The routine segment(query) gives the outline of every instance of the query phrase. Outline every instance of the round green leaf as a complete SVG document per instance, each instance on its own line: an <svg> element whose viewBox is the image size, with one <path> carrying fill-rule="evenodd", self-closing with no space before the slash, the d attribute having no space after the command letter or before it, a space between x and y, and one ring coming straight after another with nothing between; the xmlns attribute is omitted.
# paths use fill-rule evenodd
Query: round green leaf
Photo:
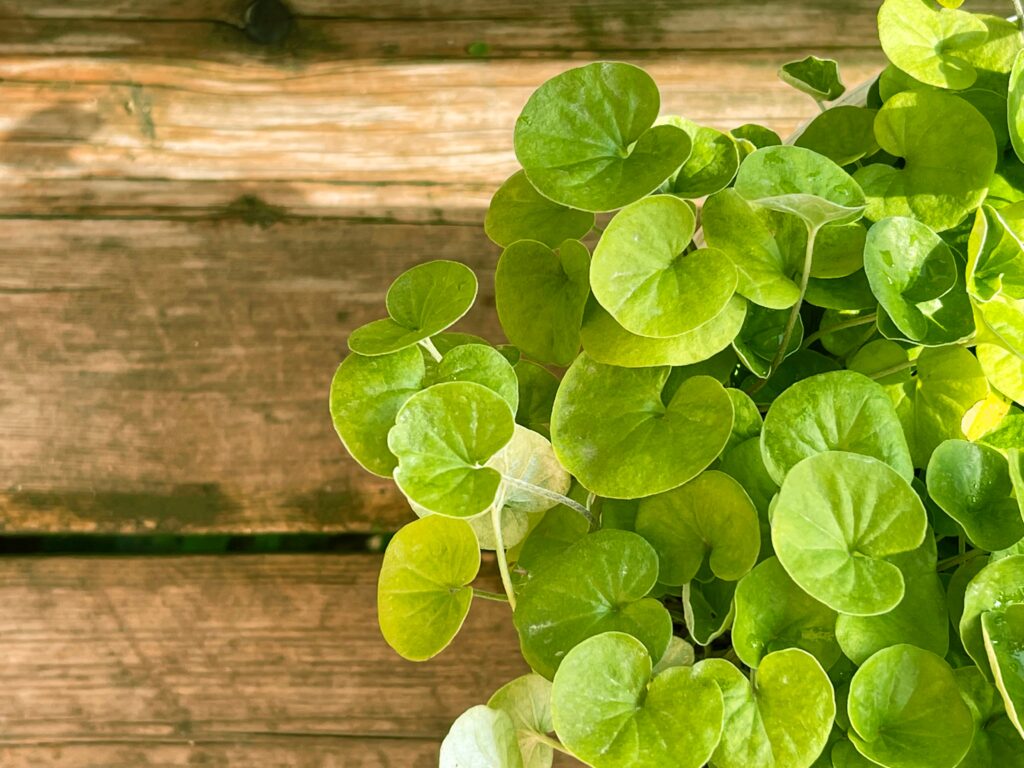
<svg viewBox="0 0 1024 768"><path fill-rule="evenodd" d="M781 80L818 101L831 101L840 97L846 90L841 81L837 62L830 59L823 59L813 56L808 56L803 59L785 63L779 70L778 75Z"/></svg>
<svg viewBox="0 0 1024 768"><path fill-rule="evenodd" d="M710 757L721 735L723 712L722 695L714 682L698 677L690 667L671 667L652 679L652 664L647 649L632 636L616 632L609 632L588 639L570 651L555 676L552 693L552 711L556 733L572 752L596 768L701 768Z"/></svg>
<svg viewBox="0 0 1024 768"><path fill-rule="evenodd" d="M782 393L771 406L766 416L761 437L765 466L775 481L781 484L788 472L798 463L809 456L829 451L846 451L873 457L889 465L908 482L913 476L913 468L908 447L892 402L883 387L861 374L851 371L835 371L816 375L798 382Z"/></svg>
<svg viewBox="0 0 1024 768"><path fill-rule="evenodd" d="M759 437L763 427L763 418L754 400L744 391L729 387L726 391L732 401L734 408L734 419L733 428L725 450L730 450L741 443L753 438Z"/></svg>
<svg viewBox="0 0 1024 768"><path fill-rule="evenodd" d="M747 312L747 302L739 296L733 296L718 315L697 328L676 336L665 338L652 338L631 333L624 328L595 300L588 301L581 334L584 349L592 359L604 364L631 368L669 365L674 366L689 365L707 360L728 347L739 332Z"/></svg>
<svg viewBox="0 0 1024 768"><path fill-rule="evenodd" d="M1013 400L1019 404L1024 405L1024 359L1013 352L997 345L991 344L978 344L975 351L980 365L990 385L1008 398Z"/></svg>
<svg viewBox="0 0 1024 768"><path fill-rule="evenodd" d="M857 183L840 167L830 160L809 149L791 146L776 146L757 150L745 159L736 178L735 189L745 199L771 209L796 215L811 229L831 223L850 223L860 218L864 209L864 195Z"/></svg>
<svg viewBox="0 0 1024 768"><path fill-rule="evenodd" d="M867 198L867 218L875 221L892 216L907 216L915 218L937 232L954 227L982 203L995 167L997 154L994 133L985 118L971 105L957 96L939 92L909 91L894 95L879 111L875 121L875 135L881 148L890 154L905 159L905 166L901 168L878 164L866 166L855 174ZM923 0L905 0L920 4Z"/></svg>
<svg viewBox="0 0 1024 768"><path fill-rule="evenodd" d="M962 694L974 717L976 729L970 751L956 768L990 768L995 765L1001 768L1024 768L1024 742L1007 716L1000 695L975 666L955 669L955 675Z"/></svg>
<svg viewBox="0 0 1024 768"><path fill-rule="evenodd" d="M790 307L798 300L800 293L794 277L802 265L804 246L793 247L797 228L792 226L793 218L749 203L735 189L726 189L708 198L702 209L702 231L709 245L726 253L736 266L738 279L736 291L754 303L772 309L784 309Z"/></svg>
<svg viewBox="0 0 1024 768"><path fill-rule="evenodd" d="M762 527L766 532L768 505L779 489L764 467L759 438L753 438L726 450L723 454L719 468L740 482L758 511L762 521ZM768 535L762 535L762 551L768 551L771 545Z"/></svg>
<svg viewBox="0 0 1024 768"><path fill-rule="evenodd" d="M925 348L917 359L916 376L901 387L890 388L915 467L926 467L931 454L940 443L947 439L963 439L962 421L969 409L988 395L988 386L977 359L961 346Z"/></svg>
<svg viewBox="0 0 1024 768"><path fill-rule="evenodd" d="M495 299L499 319L508 339L528 356L541 361L567 367L575 357L580 345L580 327L590 290L589 283L590 255L583 243L573 240L564 241L556 252L543 243L530 240L520 240L507 247L500 257L495 275Z"/></svg>
<svg viewBox="0 0 1024 768"><path fill-rule="evenodd" d="M477 705L464 712L453 724L441 745L439 759L439 768L526 768L520 753L512 720L506 713L483 705Z"/></svg>
<svg viewBox="0 0 1024 768"><path fill-rule="evenodd" d="M406 524L390 541L384 555L378 582L378 611L380 627L387 643L406 659L421 661L431 658L448 646L461 627L469 611L472 600L472 588L468 586L476 577L480 564L480 554L474 534L465 522L437 516L431 516Z"/></svg>
<svg viewBox="0 0 1024 768"><path fill-rule="evenodd" d="M748 141L756 148L779 145L783 142L776 132L758 124L751 123L747 123L732 129L729 133L736 139Z"/></svg>
<svg viewBox="0 0 1024 768"><path fill-rule="evenodd" d="M914 549L922 543L927 527L927 515L920 499L900 473L876 459L852 453L831 451L806 458L789 471L779 493L772 517L772 538L776 554L793 580L812 596L840 613L864 616L882 614L896 607L904 595L904 580L899 568L885 558Z"/></svg>
<svg viewBox="0 0 1024 768"><path fill-rule="evenodd" d="M515 424L508 403L495 393L479 384L468 382L454 382L435 385L411 397L398 413L395 424L388 436L388 446L399 460L393 476L401 491L417 504L434 513L456 517L471 517L487 510L494 502L501 480L500 472L483 465L512 439Z"/></svg>
<svg viewBox="0 0 1024 768"><path fill-rule="evenodd" d="M889 612L874 616L859 616L839 615L835 629L836 637L844 654L856 664L862 664L876 652L895 644L906 643L931 651L939 656L945 656L949 642L949 627L945 592L936 571L937 560L935 538L929 531L921 546L912 551L891 556L888 561L900 569L904 579L905 591L902 601Z"/></svg>
<svg viewBox="0 0 1024 768"><path fill-rule="evenodd" d="M695 219L690 207L673 195L656 195L633 203L618 213L607 226L594 252L590 273L590 281L596 299L623 327L635 334L661 338L675 336L703 325L721 312L735 291L736 271L728 257L721 250L705 249L684 253L694 234Z"/></svg>
<svg viewBox="0 0 1024 768"><path fill-rule="evenodd" d="M973 14L949 8L937 8L926 0L884 0L878 15L878 31L882 49L893 64L922 82L942 88L963 89L971 86L977 77L974 67L964 58L964 52L985 42L989 30L982 21Z"/></svg>
<svg viewBox="0 0 1024 768"><path fill-rule="evenodd" d="M642 642L653 658L660 658L666 650L671 633L671 618L661 602L645 597L655 585L658 575L658 556L642 537L628 531L602 530L584 537L563 551L556 561L551 563L525 584L519 596L514 616L524 658L536 672L550 679L569 650L587 638L608 631L627 632Z"/></svg>
<svg viewBox="0 0 1024 768"><path fill-rule="evenodd" d="M812 654L825 669L831 667L841 655L835 636L836 612L809 596L788 575L776 557L772 557L760 563L738 583L735 598L735 615L731 635L733 647L742 662L756 669L767 654L790 648L799 648Z"/></svg>
<svg viewBox="0 0 1024 768"><path fill-rule="evenodd" d="M520 240L531 240L540 242L553 249L566 240L579 240L590 231L594 223L594 215L589 212L575 210L551 201L537 192L523 171L518 171L506 180L493 196L485 218L484 227L487 236L499 246L507 247Z"/></svg>
<svg viewBox="0 0 1024 768"><path fill-rule="evenodd" d="M992 672L983 637L982 616L987 611L999 610L1011 604L1024 604L1024 555L1015 555L990 562L969 582L964 598L964 609L959 625L960 634L965 649L988 679L992 679Z"/></svg>
<svg viewBox="0 0 1024 768"><path fill-rule="evenodd" d="M803 130L797 138L793 145L815 151L837 164L843 166L853 163L877 151L878 147L873 128L876 111L868 108L848 105L841 105L830 108L814 118Z"/></svg>
<svg viewBox="0 0 1024 768"><path fill-rule="evenodd" d="M447 351L428 377L425 383L432 385L438 383L462 381L476 383L486 387L500 396L506 401L514 413L518 407L519 401L518 382L513 368L502 353L489 345L473 343L457 346Z"/></svg>
<svg viewBox="0 0 1024 768"><path fill-rule="evenodd" d="M493 694L488 702L488 707L504 712L511 718L516 734L524 768L550 768L553 758L553 750L543 739L553 730L551 714L551 682L536 674L528 674L512 680Z"/></svg>
<svg viewBox="0 0 1024 768"><path fill-rule="evenodd" d="M1000 609L983 613L981 617L984 643L997 688L1002 696L1006 712L1023 739L1024 737L1024 678L1024 604L1013 604Z"/></svg>
<svg viewBox="0 0 1024 768"><path fill-rule="evenodd" d="M736 142L731 136L714 129L699 125L682 117L667 117L660 122L680 128L690 137L692 147L690 155L682 166L668 181L666 191L684 198L696 199L719 191L728 186L738 170L740 157Z"/></svg>
<svg viewBox="0 0 1024 768"><path fill-rule="evenodd" d="M542 195L564 205L588 211L610 211L632 202L652 192L687 160L691 147L688 135L672 125L653 126L661 104L658 89L651 77L638 67L622 63L599 62L571 69L548 80L530 97L516 123L514 140L516 155L531 183Z"/></svg>
<svg viewBox="0 0 1024 768"><path fill-rule="evenodd" d="M709 376L695 376L684 381L670 396L666 393L671 371L668 367L628 369L602 365L583 352L568 370L557 393L552 419L552 441L560 463L588 489L601 496L613 498L637 498L672 489L700 474L722 451L730 435L733 418L732 403L721 384Z"/></svg>
<svg viewBox="0 0 1024 768"><path fill-rule="evenodd" d="M330 394L330 412L335 429L347 450L358 463L369 471L380 476L390 477L398 461L388 448L387 440L388 432L394 424L396 415L407 400L422 388L425 370L422 354L413 347L390 354L373 357L351 354L343 361L336 371L332 380Z"/></svg>
<svg viewBox="0 0 1024 768"><path fill-rule="evenodd" d="M678 666L692 667L695 660L695 653L692 645L678 636L673 635L670 639L669 645L662 657L654 666L652 674L657 675L670 668Z"/></svg>
<svg viewBox="0 0 1024 768"><path fill-rule="evenodd" d="M948 514L962 526L975 546L991 551L1008 547L1024 537L1024 524L1011 482L1007 460L999 451L985 445L959 440L948 440L939 445L933 453L929 462L926 475L929 495Z"/></svg>
<svg viewBox="0 0 1024 768"><path fill-rule="evenodd" d="M862 754L887 768L954 768L968 751L974 734L974 725L971 713L961 696L952 670L942 658L929 651L901 643L880 651L865 662L855 674L851 683L848 705L849 719L852 727L847 735Z"/></svg>
<svg viewBox="0 0 1024 768"><path fill-rule="evenodd" d="M968 243L968 262L966 272L967 293L982 305L981 310L984 314L984 303L998 296L1004 296L1012 300L1024 298L1024 240L1016 230L1024 227L1019 216L1021 206L1016 205L1000 210L984 205L978 210Z"/></svg>
<svg viewBox="0 0 1024 768"><path fill-rule="evenodd" d="M877 301L872 293L864 271L860 269L843 278L828 279L810 278L804 300L809 304L826 309L847 310L876 309Z"/></svg>
<svg viewBox="0 0 1024 768"><path fill-rule="evenodd" d="M756 562L760 546L759 526L756 510L740 484L726 473L708 470L680 487L641 500L636 519L636 531L654 547L660 559L659 582L671 586L681 586L694 579L706 560L711 573L722 579L735 581L749 571Z"/></svg>
<svg viewBox="0 0 1024 768"><path fill-rule="evenodd" d="M557 506L546 513L538 524L529 533L520 550L512 575L513 584L518 594L523 585L547 567L557 562L563 553L572 545L588 534L589 522L576 511L563 506Z"/></svg>
<svg viewBox="0 0 1024 768"><path fill-rule="evenodd" d="M846 225L835 225L824 227L817 234L814 245L811 276L815 278L827 279L847 277L862 269L864 264L864 248L867 232L860 223Z"/></svg>
<svg viewBox="0 0 1024 768"><path fill-rule="evenodd" d="M725 723L721 740L710 763L718 768L809 768L825 748L836 712L835 696L830 680L813 656L799 649L787 649L768 654L748 680L739 669L723 659L707 659L693 667L698 677L714 681L722 691L725 702Z"/></svg>
<svg viewBox="0 0 1024 768"><path fill-rule="evenodd" d="M388 318L372 322L353 331L348 340L350 351L365 355L381 355L397 351L413 345L445 330L467 313L476 298L477 281L473 271L461 263L444 260L437 260L418 265L399 276L389 287L386 297Z"/></svg>
<svg viewBox="0 0 1024 768"><path fill-rule="evenodd" d="M928 346L939 346L955 343L970 337L974 331L973 317L957 259L943 240L925 225L915 219L904 217L890 217L877 222L868 233L864 254L864 268L873 292L893 323L910 340Z"/></svg>

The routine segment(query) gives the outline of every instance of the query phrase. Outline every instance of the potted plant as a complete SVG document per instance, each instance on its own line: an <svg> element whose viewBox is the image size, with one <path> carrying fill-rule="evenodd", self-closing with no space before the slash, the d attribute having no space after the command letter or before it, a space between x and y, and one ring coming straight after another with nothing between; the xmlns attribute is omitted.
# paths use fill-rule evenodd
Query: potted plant
<svg viewBox="0 0 1024 768"><path fill-rule="evenodd" d="M940 768L1024 765L1024 288L1024 52L1016 23L960 9L957 0L884 0L878 15L880 44L892 63L868 86L845 100L836 62L811 57L782 66L780 77L816 100L822 111L785 144L769 129L747 124L727 134L660 111L658 88L645 71L624 63L589 63L546 81L528 100L514 128L519 171L498 188L486 216L486 233L503 249L495 275L496 306L508 346L449 330L472 305L478 288L473 271L454 261L427 262L396 278L386 295L387 317L355 330L331 388L332 420L348 451L368 471L393 478L419 518L398 531L386 549L379 581L379 618L384 637L403 658L426 661L455 637L475 598L507 602L531 674L512 681L456 720L440 751L443 767L544 768L560 750L594 766ZM505 593L474 588L483 549L495 552Z"/></svg>

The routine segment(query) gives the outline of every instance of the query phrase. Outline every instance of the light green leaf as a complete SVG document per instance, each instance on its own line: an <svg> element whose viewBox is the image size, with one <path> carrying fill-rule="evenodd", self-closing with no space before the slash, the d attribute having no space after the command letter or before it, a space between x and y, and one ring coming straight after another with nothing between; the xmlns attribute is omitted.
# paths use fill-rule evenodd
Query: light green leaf
<svg viewBox="0 0 1024 768"><path fill-rule="evenodd" d="M760 435L763 425L763 418L754 400L744 391L734 388L728 388L726 391L732 401L734 408L734 419L733 428L725 450L729 450L743 442Z"/></svg>
<svg viewBox="0 0 1024 768"><path fill-rule="evenodd" d="M795 146L815 151L837 164L843 166L848 165L874 153L879 149L873 129L876 110L850 105L833 106L814 118L803 130L794 142Z"/></svg>
<svg viewBox="0 0 1024 768"><path fill-rule="evenodd" d="M661 105L657 87L649 75L637 67L623 63L599 62L568 70L548 80L530 97L516 123L514 142L517 157L532 185L544 196L564 205L589 211L606 211L620 208L652 192L688 159L691 147L688 135L670 124L652 127Z"/></svg>
<svg viewBox="0 0 1024 768"><path fill-rule="evenodd" d="M1024 405L1024 358L1000 346L992 344L978 344L975 351L980 365L991 387L1019 404Z"/></svg>
<svg viewBox="0 0 1024 768"><path fill-rule="evenodd" d="M960 440L949 440L940 444L933 453L927 468L927 482L929 495L945 512L962 526L975 546L991 551L1008 547L1024 537L1024 521L1013 492L1007 460L999 451L986 445Z"/></svg>
<svg viewBox="0 0 1024 768"><path fill-rule="evenodd" d="M684 118L671 116L658 122L675 126L686 132L691 141L692 149L686 161L667 183L665 191L684 198L696 199L720 191L729 185L738 170L740 158L736 142L731 136L711 128L699 125Z"/></svg>
<svg viewBox="0 0 1024 768"><path fill-rule="evenodd" d="M1024 604L1024 555L1014 555L988 563L969 583L964 598L964 606L959 628L964 648L988 679L992 680L992 672L983 636L982 615L988 611L999 610L1009 605Z"/></svg>
<svg viewBox="0 0 1024 768"><path fill-rule="evenodd" d="M1006 712L1010 720L1020 734L1024 738L1024 657L1024 604L1012 604L1000 609L983 613L981 617L984 643L997 688L1002 696Z"/></svg>
<svg viewBox="0 0 1024 768"><path fill-rule="evenodd" d="M955 347L925 348L917 359L916 376L901 387L893 387L888 390L896 405L915 467L926 467L932 451L944 440L965 438L961 427L964 416L973 405L987 397L988 386L976 358L965 349Z"/></svg>
<svg viewBox="0 0 1024 768"><path fill-rule="evenodd" d="M798 254L790 245L792 227L783 215L748 203L736 190L726 189L708 198L702 210L703 233L709 245L726 253L733 262L738 274L737 291L754 303L773 309L784 309L793 305L799 297L800 291L793 277L802 265L803 248L801 244Z"/></svg>
<svg viewBox="0 0 1024 768"><path fill-rule="evenodd" d="M591 286L596 299L624 328L635 334L661 338L675 336L699 327L720 314L736 289L736 271L728 257L721 250L705 249L684 253L694 234L695 219L690 207L683 201L671 195L656 195L633 203L615 215L605 230L594 252L590 273Z"/></svg>
<svg viewBox="0 0 1024 768"><path fill-rule="evenodd" d="M372 322L353 331L348 340L349 350L364 355L383 355L412 346L449 328L470 309L476 297L477 281L473 271L461 263L444 260L436 260L417 265L399 276L389 287L386 297L388 318Z"/></svg>
<svg viewBox="0 0 1024 768"><path fill-rule="evenodd" d="M353 354L348 356L337 369L332 380L330 394L330 412L335 429L347 450L360 465L374 474L390 477L398 461L388 448L387 439L388 432L394 424L397 413L408 399L422 388L425 368L422 356L417 348L408 348L391 354L372 357Z"/></svg>
<svg viewBox="0 0 1024 768"><path fill-rule="evenodd" d="M949 627L945 592L936 571L937 559L935 537L929 532L921 546L912 551L891 556L888 561L899 568L903 576L906 591L901 602L889 612L874 616L858 616L840 615L835 626L836 637L844 654L856 664L862 664L876 652L895 644L906 643L931 651L941 657L947 653L949 641Z"/></svg>
<svg viewBox="0 0 1024 768"><path fill-rule="evenodd" d="M961 696L952 670L942 658L929 651L900 643L878 652L864 663L854 676L850 688L848 712L852 727L848 736L860 752L870 759L889 768L954 768L968 751L974 734L974 725L971 713Z"/></svg>
<svg viewBox="0 0 1024 768"><path fill-rule="evenodd" d="M942 88L963 89L971 86L977 77L974 67L964 58L964 52L984 43L988 35L988 30L984 23L972 14L950 8L937 9L928 0L884 0L878 15L878 30L882 48L888 58L898 67L922 82Z"/></svg>
<svg viewBox="0 0 1024 768"><path fill-rule="evenodd" d="M482 705L477 705L464 712L453 724L441 745L438 768L525 768L516 738L515 730L510 717L504 712Z"/></svg>
<svg viewBox="0 0 1024 768"><path fill-rule="evenodd" d="M587 488L602 497L637 498L672 489L697 476L722 452L731 431L733 416L732 404L722 385L708 376L695 376L686 380L668 397L665 392L672 371L668 367L628 369L602 365L583 352L564 376L555 402L552 420L552 442L561 464Z"/></svg>
<svg viewBox="0 0 1024 768"><path fill-rule="evenodd" d="M566 240L579 240L590 231L594 223L594 215L589 212L575 210L554 202L541 195L530 183L524 172L520 170L507 179L493 196L485 218L484 227L487 236L499 246L507 247L520 240L538 241L553 249Z"/></svg>
<svg viewBox="0 0 1024 768"><path fill-rule="evenodd" d="M1021 206L1016 205L999 210L984 204L977 212L968 243L968 260L966 272L967 291L973 299L982 304L980 311L984 314L984 303L998 296L1004 296L1011 300L1024 298L1024 241L1013 227L1022 227L1019 215Z"/></svg>
<svg viewBox="0 0 1024 768"><path fill-rule="evenodd" d="M877 301L872 293L864 271L860 269L845 277L832 279L810 278L805 296L806 303L826 309L841 310L852 310L873 309L877 308Z"/></svg>
<svg viewBox="0 0 1024 768"><path fill-rule="evenodd" d="M877 164L867 166L856 172L854 178L861 184L867 199L866 218L876 221L891 216L913 217L937 232L956 226L982 202L995 167L997 154L994 133L985 118L971 105L957 96L939 92L909 91L895 95L884 104L875 119L875 134L880 147L890 154L906 160L903 168ZM920 5L924 0L902 0Z"/></svg>
<svg viewBox="0 0 1024 768"><path fill-rule="evenodd" d="M824 227L817 234L814 245L811 276L815 278L828 279L847 277L864 267L864 248L867 232L860 223L846 225L835 225Z"/></svg>
<svg viewBox="0 0 1024 768"><path fill-rule="evenodd" d="M434 513L456 517L471 517L487 510L494 501L501 481L500 473L484 464L513 438L515 423L507 401L481 385L468 382L453 382L436 385L409 398L398 413L395 424L388 436L388 446L399 460L393 476L401 491L417 504Z"/></svg>
<svg viewBox="0 0 1024 768"><path fill-rule="evenodd" d="M689 365L707 360L728 347L739 332L747 313L747 302L739 296L733 296L718 315L692 331L668 338L652 338L631 333L624 328L595 300L589 300L584 317L581 336L584 348L590 357L600 363L629 368L670 365L675 366Z"/></svg>
<svg viewBox="0 0 1024 768"><path fill-rule="evenodd" d="M497 690L488 701L488 707L506 713L513 723L524 768L550 768L553 758L552 748L541 739L554 729L551 714L551 682L536 674L527 674L511 681Z"/></svg>
<svg viewBox="0 0 1024 768"><path fill-rule="evenodd" d="M835 371L816 375L798 382L782 393L771 406L766 416L761 441L766 469L779 485L794 466L807 457L828 451L846 451L873 457L889 465L908 482L914 475L908 447L892 402L883 387L865 376L852 371Z"/></svg>
<svg viewBox="0 0 1024 768"><path fill-rule="evenodd" d="M735 582L712 579L705 584L695 580L684 585L682 589L682 599L685 623L690 635L694 642L701 646L707 646L726 632L731 627L734 615L734 604L733 599L736 587Z"/></svg>
<svg viewBox="0 0 1024 768"><path fill-rule="evenodd" d="M873 292L891 320L907 339L926 346L940 346L965 340L974 333L974 322L959 263L946 243L928 227L915 219L903 217L890 217L877 222L868 233L864 254L864 268Z"/></svg>
<svg viewBox="0 0 1024 768"><path fill-rule="evenodd" d="M778 486L772 479L764 467L759 438L753 438L726 450L723 454L719 468L740 482L757 509L764 527L767 523L768 505L778 490ZM762 551L768 551L771 545L767 536L762 536Z"/></svg>
<svg viewBox="0 0 1024 768"><path fill-rule="evenodd" d="M863 193L857 183L840 167L830 160L808 149L790 146L760 148L745 159L736 178L735 189L745 199L771 209L796 215L811 229L831 223L837 224L854 222L863 214L865 202Z"/></svg>
<svg viewBox="0 0 1024 768"><path fill-rule="evenodd" d="M1018 159L1024 160L1024 51L1019 51L1016 57L1011 71L1008 95L1008 124L1011 142Z"/></svg>
<svg viewBox="0 0 1024 768"><path fill-rule="evenodd" d="M756 669L767 654L789 648L799 648L813 655L826 670L840 657L840 649L835 637L836 612L808 595L788 575L776 557L772 557L760 563L739 582L735 596L735 615L731 635L733 647L742 662Z"/></svg>
<svg viewBox="0 0 1024 768"><path fill-rule="evenodd" d="M748 141L756 148L760 148L768 146L774 146L782 144L781 139L776 132L758 124L751 123L747 123L732 129L730 133L735 139Z"/></svg>
<svg viewBox="0 0 1024 768"><path fill-rule="evenodd" d="M518 592L524 584L550 565L557 562L561 556L570 546L588 534L589 525L585 518L576 511L563 506L558 506L548 511L540 522L529 533L521 549L512 572L513 584Z"/></svg>
<svg viewBox="0 0 1024 768"><path fill-rule="evenodd" d="M779 79L819 102L836 100L847 90L841 81L837 62L830 59L823 59L813 56L808 56L803 59L789 62L781 66L778 72Z"/></svg>
<svg viewBox="0 0 1024 768"><path fill-rule="evenodd" d="M912 372L908 362L907 350L895 342L884 339L878 339L868 343L854 354L847 363L849 369L865 375L886 387L887 392L895 391L891 387L905 384L911 380Z"/></svg>
<svg viewBox="0 0 1024 768"><path fill-rule="evenodd" d="M495 275L495 299L499 319L508 339L530 357L539 361L567 367L575 357L580 347L580 327L589 292L590 255L583 243L573 240L564 241L556 252L544 244L530 240L520 240L507 247L500 257Z"/></svg>
<svg viewBox="0 0 1024 768"><path fill-rule="evenodd" d="M654 665L653 672L655 676L670 668L680 666L692 667L695 660L695 653L692 645L678 636L672 635L667 650L659 661Z"/></svg>
<svg viewBox="0 0 1024 768"><path fill-rule="evenodd" d="M721 735L723 712L722 695L715 683L697 676L690 667L675 666L652 678L652 664L647 649L632 636L616 632L608 632L586 640L569 652L555 677L552 694L552 709L556 733L572 752L596 768L701 768L710 757Z"/></svg>
<svg viewBox="0 0 1024 768"><path fill-rule="evenodd" d="M465 522L437 516L431 516L406 524L390 541L384 555L379 578L377 601L379 621L385 640L404 658L416 661L429 659L444 649L459 631L470 608L473 589L468 586L476 577L480 564L480 554L474 534Z"/></svg>
<svg viewBox="0 0 1024 768"><path fill-rule="evenodd" d="M721 740L710 763L718 768L809 768L826 746L836 711L836 702L832 685L824 671L812 655L798 649L787 649L768 654L748 681L739 669L723 659L707 659L693 667L698 677L714 681L721 688L725 702L725 724Z"/></svg>
<svg viewBox="0 0 1024 768"><path fill-rule="evenodd" d="M494 348L484 344L467 344L454 347L444 353L443 357L427 378L426 384L431 385L439 383L460 381L476 383L486 387L500 396L507 402L513 413L517 410L519 402L518 382L513 368L502 354Z"/></svg>
<svg viewBox="0 0 1024 768"><path fill-rule="evenodd" d="M813 455L793 467L786 476L772 513L772 538L776 554L790 576L806 592L840 613L867 616L884 613L896 607L904 595L904 579L898 567L887 560L890 556L917 548L923 541L928 521L922 502L906 480L884 462L860 454L832 451Z"/></svg>
<svg viewBox="0 0 1024 768"><path fill-rule="evenodd" d="M660 559L659 582L671 586L682 586L696 577L706 560L711 573L722 579L735 581L749 571L756 562L760 546L759 526L756 510L740 484L727 474L709 469L681 487L640 500L635 530L654 547Z"/></svg>
<svg viewBox="0 0 1024 768"><path fill-rule="evenodd" d="M658 555L640 536L627 531L603 530L586 536L573 544L522 587L514 617L524 657L536 672L550 678L569 651L585 639L606 631L621 631L632 635L645 645L653 658L660 658L665 651L671 634L671 618L662 604L646 596L655 585L658 575Z"/></svg>

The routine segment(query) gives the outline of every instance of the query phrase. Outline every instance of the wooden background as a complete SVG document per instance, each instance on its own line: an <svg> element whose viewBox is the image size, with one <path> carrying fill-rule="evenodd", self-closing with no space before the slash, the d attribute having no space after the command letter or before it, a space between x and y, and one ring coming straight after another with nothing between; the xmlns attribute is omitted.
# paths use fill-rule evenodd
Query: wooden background
<svg viewBox="0 0 1024 768"><path fill-rule="evenodd" d="M384 290L394 274L436 256L462 260L479 271L482 300L462 327L498 339L490 284L497 253L480 228L490 194L515 167L511 150L513 121L533 87L575 62L616 57L647 66L663 89L663 110L722 128L756 120L784 134L815 111L812 101L775 81L778 64L811 53L837 57L851 86L879 69L873 0L519 0L291 0L292 18L245 23L246 0L0 0L0 525L3 533L133 533L371 532L393 530L410 516L388 483L367 475L346 457L329 423L326 393L350 329L382 313ZM522 670L506 606L478 603L456 645L429 665L403 663L383 644L375 625L374 592L378 555L165 558L3 558L0 568L0 766L431 766L450 720Z"/></svg>

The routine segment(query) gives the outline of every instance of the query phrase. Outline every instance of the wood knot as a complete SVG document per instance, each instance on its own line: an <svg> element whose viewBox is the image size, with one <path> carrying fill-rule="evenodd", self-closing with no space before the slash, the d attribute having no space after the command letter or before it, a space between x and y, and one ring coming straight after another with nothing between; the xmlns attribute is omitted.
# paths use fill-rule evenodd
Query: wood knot
<svg viewBox="0 0 1024 768"><path fill-rule="evenodd" d="M292 27L292 14L289 8L280 0L256 0L247 7L244 18L244 28L247 35L254 42L264 45L276 45L282 43L288 35Z"/></svg>

